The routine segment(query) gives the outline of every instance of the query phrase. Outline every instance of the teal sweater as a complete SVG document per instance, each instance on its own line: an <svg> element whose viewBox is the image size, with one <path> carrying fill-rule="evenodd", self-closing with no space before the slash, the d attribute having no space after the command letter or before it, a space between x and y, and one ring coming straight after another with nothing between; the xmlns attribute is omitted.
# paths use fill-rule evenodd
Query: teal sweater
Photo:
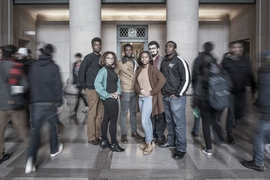
<svg viewBox="0 0 270 180"><path fill-rule="evenodd" d="M107 75L108 77L107 69L104 67L100 69L95 79L94 85L95 87L95 89L99 95L102 100L104 100L110 98L110 94L106 91L107 85ZM121 91L120 80L118 77L117 88L117 92L120 96L122 89Z"/></svg>

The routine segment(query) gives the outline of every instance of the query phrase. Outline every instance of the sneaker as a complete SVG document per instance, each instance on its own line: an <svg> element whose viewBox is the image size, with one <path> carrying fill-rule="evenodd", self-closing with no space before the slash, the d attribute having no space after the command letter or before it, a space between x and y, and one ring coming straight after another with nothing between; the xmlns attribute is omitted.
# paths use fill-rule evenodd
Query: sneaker
<svg viewBox="0 0 270 180"><path fill-rule="evenodd" d="M82 113L87 113L89 111L89 107L85 107L82 111Z"/></svg>
<svg viewBox="0 0 270 180"><path fill-rule="evenodd" d="M250 169L253 169L260 172L264 171L264 166L260 166L256 165L253 161L244 161L243 160L242 165Z"/></svg>
<svg viewBox="0 0 270 180"><path fill-rule="evenodd" d="M29 174L29 173L37 171L36 170L36 168L33 162L32 157L29 157L27 160L25 172L25 174Z"/></svg>
<svg viewBox="0 0 270 180"><path fill-rule="evenodd" d="M186 152L182 152L177 150L177 151L173 156L174 159L179 160L183 159L186 155Z"/></svg>
<svg viewBox="0 0 270 180"><path fill-rule="evenodd" d="M10 155L8 154L3 153L3 156L0 160L0 164L4 161L8 160L10 157Z"/></svg>
<svg viewBox="0 0 270 180"><path fill-rule="evenodd" d="M205 154L211 156L212 154L212 150L210 149L202 148L202 150L201 151Z"/></svg>
<svg viewBox="0 0 270 180"><path fill-rule="evenodd" d="M72 111L69 116L70 117L72 117L76 115L78 113L76 111Z"/></svg>
<svg viewBox="0 0 270 180"><path fill-rule="evenodd" d="M265 151L268 153L270 153L270 144L265 144Z"/></svg>
<svg viewBox="0 0 270 180"><path fill-rule="evenodd" d="M235 144L235 142L233 136L234 135L227 135L226 141L230 144Z"/></svg>
<svg viewBox="0 0 270 180"><path fill-rule="evenodd" d="M52 159L56 157L62 152L63 148L63 144L61 142L58 147L58 151L56 153L52 154L50 154L50 155Z"/></svg>

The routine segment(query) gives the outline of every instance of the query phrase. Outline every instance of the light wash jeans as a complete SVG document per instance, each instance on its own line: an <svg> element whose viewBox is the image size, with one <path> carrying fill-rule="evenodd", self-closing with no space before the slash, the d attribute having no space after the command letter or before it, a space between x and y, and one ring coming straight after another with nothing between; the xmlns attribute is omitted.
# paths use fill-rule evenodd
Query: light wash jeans
<svg viewBox="0 0 270 180"><path fill-rule="evenodd" d="M151 118L152 108L152 96L148 96L144 97L140 97L139 100L139 106L141 114L142 124L143 129L144 129L145 136L145 140L148 144L149 143L152 141L153 137L153 130Z"/></svg>

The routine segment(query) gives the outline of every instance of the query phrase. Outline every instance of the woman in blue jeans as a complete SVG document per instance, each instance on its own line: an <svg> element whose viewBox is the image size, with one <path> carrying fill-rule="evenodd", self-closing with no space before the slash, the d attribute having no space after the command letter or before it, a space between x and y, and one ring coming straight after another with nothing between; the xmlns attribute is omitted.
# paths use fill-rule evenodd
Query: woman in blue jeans
<svg viewBox="0 0 270 180"><path fill-rule="evenodd" d="M161 90L164 85L166 80L162 73L152 64L152 57L148 51L144 51L139 54L138 62L141 67L138 71L135 81L134 88L135 92L139 94L139 108L141 112L142 125L144 130L145 136L145 143L139 145L142 150L143 150L143 154L147 155L151 153L153 149L154 145L153 140L153 130L152 126L151 117L158 114L161 114L165 111L163 106Z"/></svg>

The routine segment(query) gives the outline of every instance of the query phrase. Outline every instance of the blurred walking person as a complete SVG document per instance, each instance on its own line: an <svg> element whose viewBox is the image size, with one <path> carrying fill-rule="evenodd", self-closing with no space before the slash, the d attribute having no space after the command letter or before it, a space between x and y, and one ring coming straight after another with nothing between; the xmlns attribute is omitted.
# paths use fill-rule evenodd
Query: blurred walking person
<svg viewBox="0 0 270 180"><path fill-rule="evenodd" d="M80 102L80 98L82 98L85 105L85 107L82 111L83 113L87 113L88 111L89 110L87 101L82 93L82 88L79 81L79 75L78 75L81 63L81 59L82 57L81 53L78 53L75 55L76 61L73 65L73 84L77 86L76 87L78 90L78 92L75 106L73 110L70 115L71 116L75 116L77 114L77 110Z"/></svg>
<svg viewBox="0 0 270 180"><path fill-rule="evenodd" d="M10 119L15 129L21 138L23 139L28 147L29 141L29 127L27 126L28 122L25 106L26 104L25 94L28 90L28 83L23 72L23 64L15 61L14 56L15 58L16 47L12 45L7 45L2 48L3 52L3 56L0 62L0 165L4 161L8 160L11 154L5 153L5 141L4 134Z"/></svg>
<svg viewBox="0 0 270 180"><path fill-rule="evenodd" d="M53 62L52 57L54 50L53 46L51 44L47 44L44 49L45 49L45 55L40 55L38 61L34 63L30 71L30 85L31 119L32 130L31 133L31 139L30 146L28 151L26 167L25 172L27 174L35 171L36 169L35 164L37 160L37 156L40 142L40 131L42 126L45 121L48 121L50 125L50 157L53 158L60 154L63 148L63 145L58 143L57 128L58 119L58 115L62 110L62 83L58 66Z"/></svg>
<svg viewBox="0 0 270 180"><path fill-rule="evenodd" d="M270 142L270 97L269 99L270 91L270 86L269 82L270 76L270 51L265 51L267 52L262 53L262 66L259 68L258 73L258 79L257 84L258 96L255 105L258 109L260 113L260 122L255 133L254 141L254 152L253 159L250 161L243 161L242 163L245 167L256 170L261 172L264 171L264 145Z"/></svg>

